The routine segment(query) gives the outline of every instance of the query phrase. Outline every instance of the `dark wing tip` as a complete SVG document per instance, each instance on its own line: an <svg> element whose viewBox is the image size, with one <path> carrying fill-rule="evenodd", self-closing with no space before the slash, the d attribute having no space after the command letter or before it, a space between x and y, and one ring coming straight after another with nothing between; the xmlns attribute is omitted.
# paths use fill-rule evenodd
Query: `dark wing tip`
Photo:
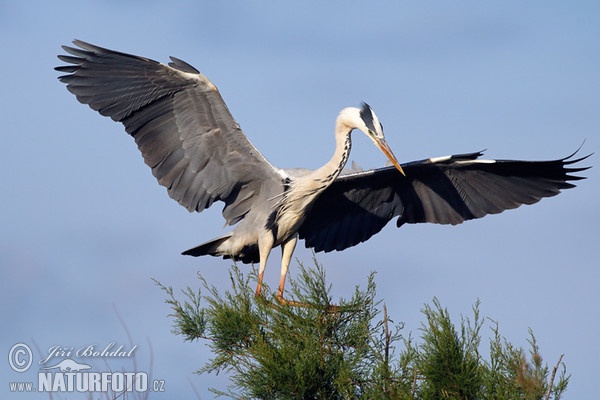
<svg viewBox="0 0 600 400"><path fill-rule="evenodd" d="M85 41L77 39L73 39L72 43L82 49L88 50L91 51L95 51L102 50L107 51L107 49L97 46ZM63 48L67 47L68 46L63 46Z"/></svg>
<svg viewBox="0 0 600 400"><path fill-rule="evenodd" d="M66 66L59 66L54 68L54 70L59 71L57 72L68 73L69 74L77 71L79 67L75 65L68 65ZM61 78L63 77L59 77L59 79Z"/></svg>
<svg viewBox="0 0 600 400"><path fill-rule="evenodd" d="M572 153L561 160L562 161L564 165L568 165L577 163L581 161L585 160L595 154L593 152L579 158L574 159L570 159L573 158L579 152L585 143L585 139L580 146ZM591 168L591 165L590 167L586 167L579 170L583 170Z"/></svg>
<svg viewBox="0 0 600 400"><path fill-rule="evenodd" d="M93 53L103 53L110 52L110 50L76 39L72 42L76 47L66 45L62 45L61 48L66 52L72 55L77 57L77 60L84 58L88 56ZM73 59L73 57L59 55L58 58L66 62L72 62L67 60L70 58Z"/></svg>
<svg viewBox="0 0 600 400"><path fill-rule="evenodd" d="M67 46L62 46L63 49L69 53L78 56L86 56L94 53L99 54L111 54L111 53L129 57L140 58L144 59L146 58L136 56L102 47L80 40L76 39L71 42L78 48Z"/></svg>
<svg viewBox="0 0 600 400"><path fill-rule="evenodd" d="M199 74L200 73L196 68L184 61L175 57L170 56L171 61L168 65L171 67L187 73Z"/></svg>
<svg viewBox="0 0 600 400"><path fill-rule="evenodd" d="M62 61L72 64L79 65L95 57L100 56L100 57L114 55L121 56L126 58L142 60L156 64L161 64L157 61L144 57L137 56L130 54L94 45L81 40L76 39L72 42L76 47L61 45L62 49L71 55L58 55L57 57ZM55 69L61 71L57 68L64 68L62 67L56 67Z"/></svg>
<svg viewBox="0 0 600 400"><path fill-rule="evenodd" d="M105 52L110 51L79 40L73 40L73 44L79 48L63 45L61 47L68 55L60 54L56 57L61 61L71 65L58 66L53 69L57 71L68 74L72 74L78 71L86 60L95 53ZM59 80L63 81L68 75L58 76Z"/></svg>
<svg viewBox="0 0 600 400"><path fill-rule="evenodd" d="M468 153L457 154L450 156L450 157L448 161L452 162L455 161L464 161L475 160L484 155L485 151L488 149L484 149L476 152Z"/></svg>
<svg viewBox="0 0 600 400"><path fill-rule="evenodd" d="M566 167L566 166L578 163L585 160L595 154L593 152L581 157L573 159L571 158L574 156L580 151L584 143L574 152L561 160L565 174L566 180L571 180L573 181L587 179L587 177L581 176L571 175L571 174L580 172L585 171L593 167L592 166L582 167Z"/></svg>
<svg viewBox="0 0 600 400"><path fill-rule="evenodd" d="M83 51L84 46L89 47L93 45L78 40L74 40L73 43L82 48L77 48L65 45L60 46L64 51L71 55L58 54L57 58L61 61L71 65L58 66L53 69L59 72L70 74L74 73L79 70L81 64L85 62L86 57L90 55L90 51ZM62 81L65 75L57 77Z"/></svg>

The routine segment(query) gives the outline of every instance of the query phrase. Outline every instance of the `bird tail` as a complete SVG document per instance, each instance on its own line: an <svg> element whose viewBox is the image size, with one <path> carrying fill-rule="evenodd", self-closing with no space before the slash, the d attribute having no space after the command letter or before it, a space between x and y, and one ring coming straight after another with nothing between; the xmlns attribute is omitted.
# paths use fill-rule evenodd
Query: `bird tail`
<svg viewBox="0 0 600 400"><path fill-rule="evenodd" d="M221 245L231 237L231 232L229 234L213 239L200 245L185 251L182 254L196 257L206 255L218 256L223 255L222 251L218 250Z"/></svg>

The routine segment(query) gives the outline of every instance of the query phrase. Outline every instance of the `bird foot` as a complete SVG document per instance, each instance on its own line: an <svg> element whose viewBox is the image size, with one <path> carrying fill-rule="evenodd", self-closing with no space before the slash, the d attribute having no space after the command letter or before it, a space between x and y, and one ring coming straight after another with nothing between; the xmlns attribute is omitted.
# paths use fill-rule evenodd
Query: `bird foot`
<svg viewBox="0 0 600 400"><path fill-rule="evenodd" d="M276 295L276 299L280 306L287 307L297 307L310 308L314 308L317 306L310 304L286 299L280 294ZM255 293L255 299L260 302L268 305L273 308L277 308L277 305L268 301L266 297L261 294L263 293ZM327 313L338 313L341 311L341 307L337 305L329 305L326 310Z"/></svg>
<svg viewBox="0 0 600 400"><path fill-rule="evenodd" d="M288 300L284 298L279 294L276 298L278 303L282 306L301 307L313 307L309 304L294 301ZM276 304L271 302L262 294L257 292L255 295L255 299L261 303L268 305L273 308L277 308Z"/></svg>
<svg viewBox="0 0 600 400"><path fill-rule="evenodd" d="M276 299L282 307L283 306L300 307L309 308L313 307L312 305L305 303L289 300L285 299L282 295L277 295Z"/></svg>

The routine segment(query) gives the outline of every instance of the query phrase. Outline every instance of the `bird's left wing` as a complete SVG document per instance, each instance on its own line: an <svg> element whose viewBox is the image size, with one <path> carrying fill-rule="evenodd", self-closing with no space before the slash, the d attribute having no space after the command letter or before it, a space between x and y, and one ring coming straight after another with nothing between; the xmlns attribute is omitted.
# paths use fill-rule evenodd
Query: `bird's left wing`
<svg viewBox="0 0 600 400"><path fill-rule="evenodd" d="M100 113L124 124L126 130L135 140L147 164L160 184L166 187L170 196L190 211L201 211L216 201L224 201L223 215L229 224L234 224L244 217L254 202L265 200L260 194L276 192L283 179L280 171L272 166L249 141L233 118L215 86L192 66L175 58L167 65L145 58L114 51L77 40L73 42L79 48L63 46L67 54L58 57L69 65L57 67L58 71L67 73L59 78L78 99Z"/></svg>
<svg viewBox="0 0 600 400"><path fill-rule="evenodd" d="M523 204L533 204L542 198L556 195L563 189L574 187L569 181L584 179L570 174L588 169L567 167L586 158L570 159L573 155L559 160L541 161L487 160L479 159L482 152L427 159L404 164L405 178L393 167L389 167L341 176L316 200L299 231L300 238L305 239L306 246L321 251L343 250L366 240L379 231L393 218L397 216L397 225L426 222L442 224L454 224L515 208Z"/></svg>

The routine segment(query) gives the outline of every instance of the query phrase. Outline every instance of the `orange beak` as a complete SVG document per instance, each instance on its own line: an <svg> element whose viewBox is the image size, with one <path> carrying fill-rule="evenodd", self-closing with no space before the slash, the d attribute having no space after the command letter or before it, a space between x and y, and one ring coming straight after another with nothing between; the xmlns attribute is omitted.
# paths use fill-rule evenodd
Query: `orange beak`
<svg viewBox="0 0 600 400"><path fill-rule="evenodd" d="M389 159L392 163L403 176L406 176L400 164L393 153L391 149L385 141L386 140L379 140L378 139L377 144L379 148Z"/></svg>

